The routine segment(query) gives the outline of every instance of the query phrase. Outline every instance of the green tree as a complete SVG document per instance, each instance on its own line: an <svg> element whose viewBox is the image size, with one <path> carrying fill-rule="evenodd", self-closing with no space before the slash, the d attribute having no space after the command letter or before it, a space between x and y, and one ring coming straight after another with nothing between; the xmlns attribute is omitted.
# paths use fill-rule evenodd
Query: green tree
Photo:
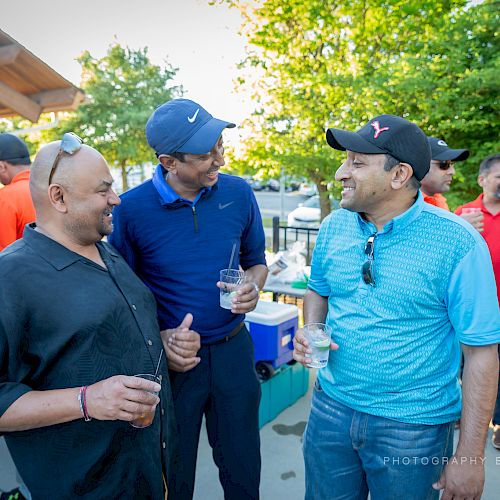
<svg viewBox="0 0 500 500"><path fill-rule="evenodd" d="M472 152L468 161L457 164L457 176L450 192L446 195L451 208L474 198L481 190L476 181L480 162L487 156L500 151L499 131L500 121L500 108L498 99L500 88L500 46L497 41L500 16L499 1L488 0L474 5L467 3L461 8L450 11L439 33L431 38L424 51L411 54L399 68L399 75L406 71L406 79L395 78L394 89L388 85L388 94L392 91L403 95L412 92L418 96L425 96L425 99L415 99L408 103L404 110L422 126L429 135L443 137L451 147L465 147Z"/></svg>
<svg viewBox="0 0 500 500"><path fill-rule="evenodd" d="M152 152L147 143L144 132L146 121L157 106L181 94L181 88L170 85L176 70L168 65L165 68L152 64L148 57L147 48L136 50L122 47L118 44L112 44L104 58L95 60L87 50L78 59L82 67L82 88L86 94L86 101L67 119L61 121L60 126L47 132L46 139L59 138L65 131L73 131L82 137L85 143L98 149L111 165L119 167L121 171L122 187L124 191L128 189L127 176L131 167L151 160Z"/></svg>
<svg viewBox="0 0 500 500"><path fill-rule="evenodd" d="M453 145L463 145L481 153L498 147L498 136L493 129L498 120L498 77L498 45L493 42L498 19L492 0L473 5L465 0L352 0L348 2L326 2L322 0L260 0L251 5L231 0L224 0L241 11L244 17L243 31L248 41L248 55L243 64L239 85L250 89L257 108L246 124L249 130L248 139L243 141L243 153L235 165L248 165L252 172L264 170L274 174L284 165L287 173L307 176L316 183L322 197L322 216L329 212L326 190L344 156L325 145L324 131L327 126L355 130L376 114L389 113L406 117L420 124L426 133L443 136ZM466 177L462 189L464 195L474 190L471 179ZM466 168L476 168L478 158L474 155ZM334 184L333 190L337 195L340 187Z"/></svg>

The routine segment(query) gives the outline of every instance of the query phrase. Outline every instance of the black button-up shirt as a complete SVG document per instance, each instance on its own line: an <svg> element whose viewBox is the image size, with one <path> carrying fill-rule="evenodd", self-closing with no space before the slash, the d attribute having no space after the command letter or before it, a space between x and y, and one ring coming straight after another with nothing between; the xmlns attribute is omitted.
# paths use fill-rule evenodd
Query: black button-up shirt
<svg viewBox="0 0 500 500"><path fill-rule="evenodd" d="M109 244L101 242L96 244L107 269L70 250L27 226L23 238L0 253L0 416L20 397L31 390L41 391L89 385L117 374L154 373L162 347L153 295ZM163 464L172 463L175 446L175 420L166 363L163 355L160 371L162 375L162 390L153 425L145 429L137 429L122 421L77 420L47 427L4 434L7 444L18 469L34 498L134 498L163 499Z"/></svg>

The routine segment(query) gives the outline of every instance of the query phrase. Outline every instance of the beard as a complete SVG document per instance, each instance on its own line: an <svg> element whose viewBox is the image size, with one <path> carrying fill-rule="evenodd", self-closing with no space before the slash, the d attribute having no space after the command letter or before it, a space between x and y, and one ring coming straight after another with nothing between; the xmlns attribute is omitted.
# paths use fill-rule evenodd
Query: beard
<svg viewBox="0 0 500 500"><path fill-rule="evenodd" d="M112 233L113 229L113 223L107 220L107 215L103 214L100 219L99 225L98 225L97 229L99 233L102 237L106 236Z"/></svg>
<svg viewBox="0 0 500 500"><path fill-rule="evenodd" d="M65 221L65 228L66 232L73 235L76 240L83 241L88 244L91 244L101 240L105 236L110 235L113 229L113 225L106 215L111 212L108 209L99 215L97 221L95 215L87 213L80 215L74 214L70 220Z"/></svg>

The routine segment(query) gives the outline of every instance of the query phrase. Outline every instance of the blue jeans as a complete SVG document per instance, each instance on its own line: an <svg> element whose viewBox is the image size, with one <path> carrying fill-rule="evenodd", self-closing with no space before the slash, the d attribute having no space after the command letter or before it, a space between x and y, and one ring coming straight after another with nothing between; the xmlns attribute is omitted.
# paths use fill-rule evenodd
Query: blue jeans
<svg viewBox="0 0 500 500"><path fill-rule="evenodd" d="M497 398L492 421L494 425L500 425L500 379L497 391ZM499 364L500 365L500 343L498 346L498 350ZM499 367L499 378L500 376L500 366Z"/></svg>
<svg viewBox="0 0 500 500"><path fill-rule="evenodd" d="M337 402L325 394L317 381L313 395L311 412L304 436L303 445L306 480L306 500L343 500L366 499L369 491L372 500L410 500L439 499L439 492L432 489L432 484L438 480L444 467L443 457L451 457L453 447L453 424L429 425L407 424L355 411Z"/></svg>

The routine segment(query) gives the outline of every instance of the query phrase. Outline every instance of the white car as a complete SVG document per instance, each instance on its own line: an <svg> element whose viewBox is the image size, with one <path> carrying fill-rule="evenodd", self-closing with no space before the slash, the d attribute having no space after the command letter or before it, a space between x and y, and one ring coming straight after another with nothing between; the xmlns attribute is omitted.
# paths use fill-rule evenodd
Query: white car
<svg viewBox="0 0 500 500"><path fill-rule="evenodd" d="M320 205L319 194L311 197L303 203L299 204L298 207L288 214L287 225L294 227L319 227L320 221Z"/></svg>
<svg viewBox="0 0 500 500"><path fill-rule="evenodd" d="M287 225L290 227L318 228L320 224L321 215L319 195L314 195L304 202L303 204L301 203L298 207L288 214ZM338 208L338 201L331 199L332 210Z"/></svg>
<svg viewBox="0 0 500 500"><path fill-rule="evenodd" d="M304 196L313 196L318 194L318 190L316 185L312 183L302 183L299 187L299 194L303 195Z"/></svg>

